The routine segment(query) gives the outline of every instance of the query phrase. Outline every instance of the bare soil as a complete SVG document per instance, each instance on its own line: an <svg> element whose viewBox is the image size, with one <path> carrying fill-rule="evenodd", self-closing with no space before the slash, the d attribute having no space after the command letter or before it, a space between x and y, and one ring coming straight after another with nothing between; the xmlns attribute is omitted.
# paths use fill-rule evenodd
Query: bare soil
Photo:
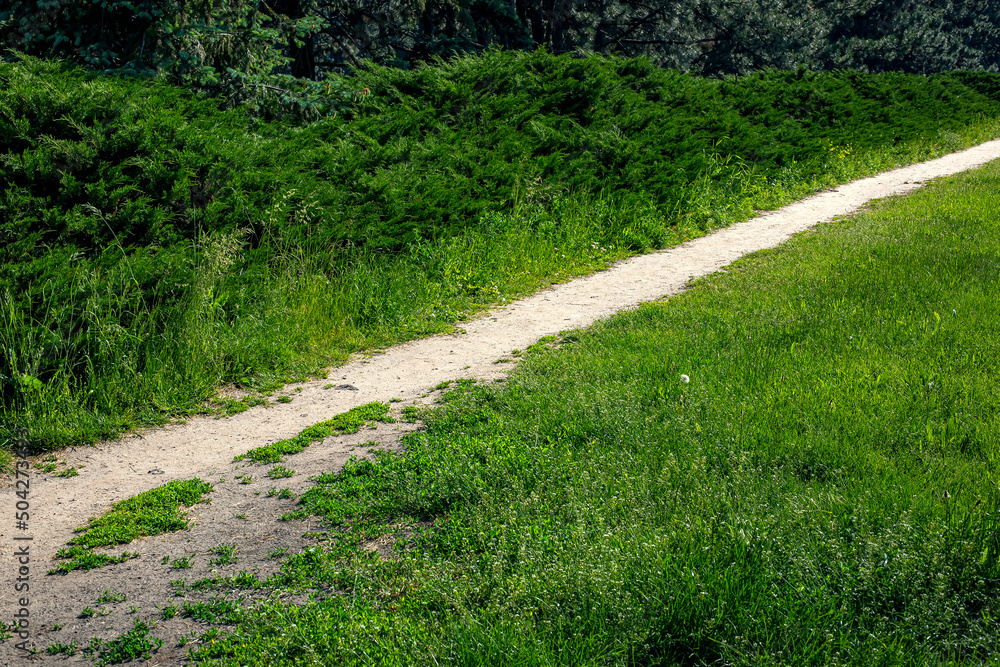
<svg viewBox="0 0 1000 667"><path fill-rule="evenodd" d="M202 417L183 423L136 433L94 447L69 449L57 453L65 465L79 468L79 476L64 478L31 469L30 578L31 644L40 652L30 657L14 648L15 638L0 644L0 665L91 662L86 656L49 655L44 649L55 642L86 647L92 637L110 639L130 629L134 619L159 619L159 607L175 602L169 582L247 570L265 576L277 570L280 562L268 556L279 549L297 552L315 540L309 533L320 527L315 520L286 522L279 519L295 502L267 496L267 490L288 488L297 496L308 488L310 475L339 469L351 455L363 455L373 446L394 448L402 433L416 427L399 422L349 435L332 436L284 462L296 472L290 479L269 480L266 466L232 461L235 455L297 434L303 428L370 401L402 400L395 407L434 401L433 386L457 378L498 379L508 373L512 365L493 363L547 335L587 326L618 311L680 292L689 281L717 270L748 253L772 247L813 226L853 212L871 200L910 192L928 180L977 167L1000 156L1000 141L992 141L962 152L856 181L673 248L629 259L605 271L558 285L465 324L463 333L431 337L358 358L330 371L328 379L288 386L281 393L292 398L290 403L273 402L225 419ZM172 481L195 478L215 483L210 502L190 508L191 529L142 539L107 553L138 552L139 557L118 565L65 575L45 575L56 563L52 557L90 517L104 514L114 502ZM3 588L0 616L8 623L22 594L15 593L17 537L12 516L0 524L0 578ZM188 648L177 645L182 636L207 629L188 619L159 620L153 634L166 642L148 664L179 665ZM222 544L235 546L238 563L211 567L211 550ZM125 593L127 601L101 605L95 603L105 589ZM0 480L0 494L13 508L15 497L11 479ZM81 610L89 606L109 613L80 619ZM187 556L191 568L177 569L169 563ZM385 556L390 555L387 543L370 545ZM236 475L253 475L245 484Z"/></svg>

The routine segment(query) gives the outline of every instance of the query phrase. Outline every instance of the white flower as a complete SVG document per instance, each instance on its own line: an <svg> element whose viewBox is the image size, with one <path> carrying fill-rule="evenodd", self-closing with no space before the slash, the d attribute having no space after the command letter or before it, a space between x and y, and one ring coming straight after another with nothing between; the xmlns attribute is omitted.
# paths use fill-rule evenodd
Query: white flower
<svg viewBox="0 0 1000 667"><path fill-rule="evenodd" d="M691 381L690 380L689 376L685 374L681 374L680 377L681 382L685 383L689 383Z"/></svg>

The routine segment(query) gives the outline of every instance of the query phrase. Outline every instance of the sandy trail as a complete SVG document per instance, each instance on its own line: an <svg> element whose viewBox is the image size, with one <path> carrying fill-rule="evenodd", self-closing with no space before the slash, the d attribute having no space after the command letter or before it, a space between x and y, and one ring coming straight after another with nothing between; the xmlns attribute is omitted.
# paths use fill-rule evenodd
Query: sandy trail
<svg viewBox="0 0 1000 667"><path fill-rule="evenodd" d="M131 435L91 448L78 448L58 452L68 465L83 466L78 477L61 478L31 470L31 591L37 617L52 625L47 616L66 606L64 616L74 617L84 605L82 590L100 589L95 577L112 577L111 570L135 573L137 590L142 589L142 569L103 568L108 574L74 572L67 577L45 576L55 552L72 536L73 529L107 510L111 503L173 480L197 477L212 481L234 474L233 456L295 434L305 427L367 402L397 398L412 402L442 381L460 378L492 378L506 373L509 366L492 363L516 349L524 349L541 337L588 325L615 312L680 291L691 278L709 274L750 252L775 246L813 225L851 213L870 200L915 190L926 180L978 167L1000 156L999 139L948 156L859 180L665 251L628 259L608 270L544 290L464 325L465 332L414 341L331 370L330 378L285 388L293 402L257 407L225 420L207 417ZM294 486L305 488L307 471L337 468L361 438L350 442L335 436L306 450L311 464L296 459ZM3 587L1 616L8 623L14 608L16 568L13 519L0 523L0 577ZM276 516L262 516L247 536L269 531ZM0 483L7 507L12 509L16 499L9 479ZM0 646L0 661L17 660L3 655L13 648L10 641ZM354 385L357 391L322 388L330 383ZM32 634L40 650L49 643ZM160 559L155 548L149 547L149 559ZM203 521L206 535L214 529ZM81 587L79 596L67 589Z"/></svg>

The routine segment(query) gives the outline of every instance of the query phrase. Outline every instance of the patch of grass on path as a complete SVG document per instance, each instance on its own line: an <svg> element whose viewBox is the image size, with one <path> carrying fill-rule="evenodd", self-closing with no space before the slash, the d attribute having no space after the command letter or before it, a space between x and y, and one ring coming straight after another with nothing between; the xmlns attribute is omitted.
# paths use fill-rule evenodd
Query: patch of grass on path
<svg viewBox="0 0 1000 667"><path fill-rule="evenodd" d="M95 667L129 662L138 659L149 659L163 644L163 640L149 637L153 625L135 619L132 628L113 640L107 641L94 638L85 650L95 658Z"/></svg>
<svg viewBox="0 0 1000 667"><path fill-rule="evenodd" d="M386 562L340 538L338 548L293 555L276 580L344 592L294 608L277 604L242 623L232 637L198 650L196 660L213 665L291 665L312 654L335 664L620 665L982 665L994 660L1000 635L1000 420L1000 163L904 198L884 201L865 213L799 236L778 249L755 254L666 302L648 304L581 332L559 349L530 356L503 387L477 387L428 419L428 432L409 436L403 454L382 453L321 478L302 499L303 509L325 515L343 536L421 520L435 523Z"/></svg>
<svg viewBox="0 0 1000 667"><path fill-rule="evenodd" d="M118 502L103 516L91 519L86 526L77 529L78 535L68 542L69 547L60 550L56 557L63 560L51 573L59 572L67 573L75 569L88 570L110 564L122 562L134 555L127 552L118 557L94 552L94 548L126 544L140 537L186 529L190 525L180 509L181 505L188 507L200 502L209 502L202 497L212 490L212 485L195 478L191 480L172 482Z"/></svg>
<svg viewBox="0 0 1000 667"><path fill-rule="evenodd" d="M262 464L281 462L285 454L293 454L301 452L304 448L333 434L348 434L357 433L362 426L379 421L384 422L388 420L389 404L372 402L351 409L332 418L308 427L292 438L278 441L262 447L252 449L245 453L234 457L234 461L249 460Z"/></svg>

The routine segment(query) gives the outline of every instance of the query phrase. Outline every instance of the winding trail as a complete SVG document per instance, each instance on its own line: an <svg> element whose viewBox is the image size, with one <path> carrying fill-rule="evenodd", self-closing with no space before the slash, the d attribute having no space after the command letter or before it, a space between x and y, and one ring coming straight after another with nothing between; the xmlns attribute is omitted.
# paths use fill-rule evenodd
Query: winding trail
<svg viewBox="0 0 1000 667"><path fill-rule="evenodd" d="M460 378L496 378L506 373L508 366L495 364L497 359L562 330L585 327L616 312L681 291L690 280L715 271L748 253L776 246L794 234L855 211L870 200L913 191L926 180L975 168L1000 157L1000 139L951 155L856 181L667 250L626 260L605 271L557 285L465 324L465 332L417 340L330 370L330 379L307 382L285 389L295 391L292 403L256 407L225 420L202 416L180 424L134 434L90 448L77 448L58 452L68 465L83 466L78 477L61 478L31 470L32 595L37 599L57 594L58 587L69 584L69 577L43 577L55 553L89 517L103 513L112 503L173 480L234 474L233 456L296 434L305 427L364 403L398 398L410 403L442 381ZM15 552L13 517L0 523L0 574L3 604L0 614L8 623L14 606ZM337 467L349 451L329 440L306 450L328 469ZM10 479L0 482L6 509L15 505ZM329 383L353 385L357 391L324 389ZM0 648L0 661L11 647L9 641Z"/></svg>

